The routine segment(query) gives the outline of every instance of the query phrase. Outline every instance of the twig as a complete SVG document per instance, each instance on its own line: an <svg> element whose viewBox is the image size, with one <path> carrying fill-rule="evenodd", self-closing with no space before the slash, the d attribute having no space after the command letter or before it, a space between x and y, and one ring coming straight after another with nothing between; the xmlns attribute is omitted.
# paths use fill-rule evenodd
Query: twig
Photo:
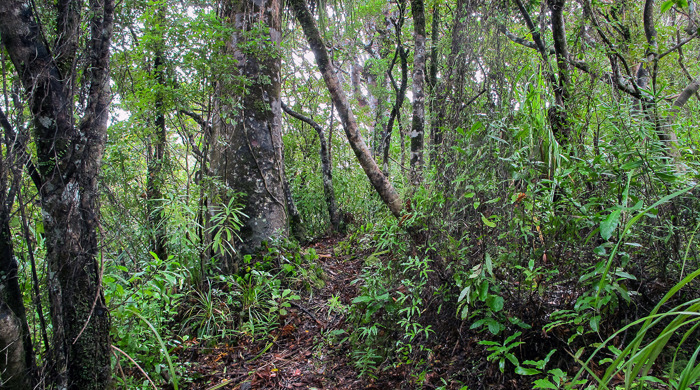
<svg viewBox="0 0 700 390"><path fill-rule="evenodd" d="M680 48L687 43L698 36L697 30L696 32L691 35L691 36L684 40L679 42L671 48L664 52L658 56L658 60L659 60L674 51Z"/></svg>
<svg viewBox="0 0 700 390"><path fill-rule="evenodd" d="M113 345L111 347L115 350L121 353L136 366L139 371L140 371L153 387L153 388L157 390L157 387L148 375L138 363L126 353L124 351Z"/></svg>
<svg viewBox="0 0 700 390"><path fill-rule="evenodd" d="M293 302L290 302L291 305L297 308L306 314L314 320L315 320L318 325L323 329L325 329L326 328L323 323L320 322L316 317L316 316L306 309L300 305Z"/></svg>

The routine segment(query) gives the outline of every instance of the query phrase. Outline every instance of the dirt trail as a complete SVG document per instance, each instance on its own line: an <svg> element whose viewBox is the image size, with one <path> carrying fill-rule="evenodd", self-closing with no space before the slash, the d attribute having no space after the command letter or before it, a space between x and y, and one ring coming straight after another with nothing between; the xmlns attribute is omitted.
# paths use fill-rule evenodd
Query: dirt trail
<svg viewBox="0 0 700 390"><path fill-rule="evenodd" d="M357 277L362 268L362 259L335 255L334 246L338 243L338 238L325 238L308 246L304 250L314 249L318 255L318 263L323 269L325 276L325 286L312 292L302 292L301 299L293 302L288 314L281 319L280 327L272 332L271 337L255 342L204 348L196 347L188 349L190 357L180 356L180 359L192 362L192 368L189 373L191 378L196 378L190 388L207 390L224 389L258 390L267 389L373 389L393 388L377 384L369 378L360 378L348 357L345 348L341 349L334 343L334 334L340 334L335 339L341 339L347 334L350 324L346 322L347 310L333 310L332 299L348 308L358 291L352 283Z"/></svg>

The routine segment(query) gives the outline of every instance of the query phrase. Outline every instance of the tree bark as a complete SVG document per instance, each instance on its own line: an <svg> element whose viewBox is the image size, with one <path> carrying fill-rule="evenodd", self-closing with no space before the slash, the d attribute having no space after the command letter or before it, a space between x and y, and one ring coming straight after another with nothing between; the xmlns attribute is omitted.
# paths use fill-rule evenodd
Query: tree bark
<svg viewBox="0 0 700 390"><path fill-rule="evenodd" d="M391 136L393 132L394 124L398 119L399 131L401 135L401 108L405 99L408 76L408 66L407 61L408 53L407 49L404 49L400 41L397 48L397 53L400 59L401 65L401 83L399 87L395 81L391 72L393 67L393 63L387 74L396 94L396 100L393 106L385 129L382 137L383 165L382 170L385 176L389 176L389 158L391 142Z"/></svg>
<svg viewBox="0 0 700 390"><path fill-rule="evenodd" d="M348 141L365 173L373 186L395 217L401 218L403 205L395 189L378 167L362 138L357 126L356 120L348 103L347 98L340 84L336 75L332 72L327 51L316 26L315 22L303 0L290 0L290 4L313 52L320 71L323 77L332 99L341 119Z"/></svg>
<svg viewBox="0 0 700 390"><path fill-rule="evenodd" d="M108 388L111 376L109 331L110 322L101 288L101 268L96 260L98 249L96 232L98 228L96 204L97 194L96 181L106 141L109 97L109 49L112 33L114 6L113 0L91 0L89 4L90 12L89 69L82 78L88 87L84 112L79 124L74 123L74 90L69 77L64 79L60 68L41 38L40 27L36 21L29 3L17 0L0 1L0 35L29 98L42 185L40 191L46 240L53 336L54 377L49 378L55 388L88 390Z"/></svg>
<svg viewBox="0 0 700 390"><path fill-rule="evenodd" d="M24 332L22 322L15 314L15 313L5 302L1 293L0 296L0 388L8 390L23 390L32 388L30 380L29 370L26 364L26 353Z"/></svg>
<svg viewBox="0 0 700 390"><path fill-rule="evenodd" d="M426 52L425 42L426 40L424 7L423 0L411 0L411 4L414 23L414 46L413 93L413 107L412 128L410 134L411 143L409 180L414 187L419 186L422 181L425 117L425 94L424 90L425 80Z"/></svg>
<svg viewBox="0 0 700 390"><path fill-rule="evenodd" d="M552 31L558 78L553 85L555 96L555 105L551 107L548 113L553 134L558 143L562 146L567 146L572 142L571 137L571 125L568 116L572 107L570 103L571 99L572 85L570 72L568 47L564 15L563 13L566 2L565 0L549 0L548 4L551 14L551 19Z"/></svg>
<svg viewBox="0 0 700 390"><path fill-rule="evenodd" d="M223 181L225 189L218 194L222 202L226 202L234 193L242 193L243 213L247 215L239 234L240 240L237 246L240 254L253 253L265 242L275 237L283 237L288 235L288 218L284 197L280 94L280 64L279 47L281 38L280 27L280 0L224 0L221 5L220 16L235 30L225 46L225 52L234 64L233 69L222 71L228 75L217 83L211 151L212 174ZM250 40L264 36L254 50L250 50Z"/></svg>
<svg viewBox="0 0 700 390"><path fill-rule="evenodd" d="M461 88L456 88L455 84L460 76L457 74L459 65L463 62L464 54L462 48L468 38L466 32L468 28L467 24L470 12L468 0L457 0L455 17L452 28L450 53L447 61L446 70L447 75L443 79L439 86L436 84L438 99L440 103L433 114L434 115L431 134L434 151L434 163L439 163L441 154L438 152L438 148L443 144L444 138L443 128L449 103L454 104L455 99L459 99Z"/></svg>

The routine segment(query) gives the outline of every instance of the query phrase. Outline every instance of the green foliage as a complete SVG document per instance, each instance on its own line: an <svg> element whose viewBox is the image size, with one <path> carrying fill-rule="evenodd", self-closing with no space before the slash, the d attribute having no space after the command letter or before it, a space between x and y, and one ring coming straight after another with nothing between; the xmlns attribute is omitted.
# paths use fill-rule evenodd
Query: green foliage
<svg viewBox="0 0 700 390"><path fill-rule="evenodd" d="M184 314L180 314L183 319L180 325L180 334L195 335L201 340L206 340L210 338L223 339L231 338L235 333L237 325L238 313L234 310L240 306L241 296L241 288L234 277L221 275L212 283L212 278L208 279L204 289L195 289L189 294L194 300L184 301L181 305Z"/></svg>
<svg viewBox="0 0 700 390"><path fill-rule="evenodd" d="M476 329L485 325L491 334L496 335L505 329L504 318L501 312L504 306L504 299L497 294L500 287L494 284L495 278L493 271L493 264L490 255L486 254L484 263L475 265L467 276L459 273L455 274L457 287L461 288L461 292L458 299L458 314L463 321L469 318L473 319L481 317L472 323L471 328ZM470 309L478 302L485 304L485 308L476 310L470 314Z"/></svg>
<svg viewBox="0 0 700 390"><path fill-rule="evenodd" d="M599 389L607 389L614 375L622 373L625 379L624 389L636 388L637 384L649 382L665 383L676 389L684 389L700 384L700 364L697 359L700 354L700 345L696 345L698 329L700 325L700 298L689 300L665 312L661 312L662 307L683 288L692 283L700 274L699 269L672 287L648 315L637 320L620 329L599 345L586 361L582 362L582 368L577 375L578 378L585 370L596 380ZM664 351L669 349L674 350L672 362L668 371L667 379L649 375L651 368ZM604 359L600 362L610 364L601 378L590 369L593 358L606 348L613 352L613 359ZM622 350L612 347L611 342L618 334L640 326L631 342ZM650 333L654 327L663 327L659 333ZM680 340L672 342L674 335L680 335ZM682 346L687 342L691 343L685 350ZM677 343L674 349L673 343Z"/></svg>
<svg viewBox="0 0 700 390"><path fill-rule="evenodd" d="M505 365L506 361L511 362L514 366L518 367L520 366L518 360L511 351L514 348L524 343L521 341L514 341L523 333L517 332L504 340L502 344L494 341L480 341L479 344L487 346L487 350L492 353L487 358L488 361L497 361L498 363L499 370L503 373L505 369Z"/></svg>
<svg viewBox="0 0 700 390"><path fill-rule="evenodd" d="M186 287L189 274L186 269L172 258L163 261L153 254L153 259L142 263L142 270L130 273L125 266L116 266L107 270L103 279L106 301L111 310L113 322L113 343L134 359L149 373L161 374L165 368L170 372L169 378L176 384L178 374L169 356L167 344L162 340L171 340L173 335L170 323L177 313L177 308L183 296L179 291ZM153 354L152 351L161 351L161 354ZM163 357L167 362L167 366L163 365ZM128 361L123 362L128 365Z"/></svg>
<svg viewBox="0 0 700 390"><path fill-rule="evenodd" d="M211 225L207 232L212 235L211 243L214 253L224 256L233 256L236 252L233 245L235 242L234 238L240 240L240 238L237 233L240 229L242 225L242 219L249 217L242 212L242 206L237 203L239 197L235 195L228 200L228 203L220 203L218 210L212 217L210 221Z"/></svg>

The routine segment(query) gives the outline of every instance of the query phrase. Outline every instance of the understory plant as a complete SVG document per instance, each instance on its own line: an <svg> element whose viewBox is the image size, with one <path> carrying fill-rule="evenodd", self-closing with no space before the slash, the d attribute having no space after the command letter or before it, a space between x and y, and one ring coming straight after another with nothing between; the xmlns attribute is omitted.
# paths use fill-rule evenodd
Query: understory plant
<svg viewBox="0 0 700 390"><path fill-rule="evenodd" d="M670 388L679 390L692 388L700 385L700 344L698 340L700 324L700 298L691 299L665 311L661 310L685 287L697 286L697 278L700 274L700 270L696 270L671 288L649 314L621 328L599 345L586 361L581 361L582 367L575 378L580 377L585 371L593 378L598 389L621 388L610 384L616 376L621 376L625 379L622 387L626 390L643 386L647 383L660 383ZM613 341L621 334L633 329L638 329L630 343L623 349L614 348ZM592 368L592 363L604 352L611 353L611 357L602 358L598 363L608 365L601 377ZM665 354L671 357L671 363L652 374L652 369L659 365L658 360Z"/></svg>

